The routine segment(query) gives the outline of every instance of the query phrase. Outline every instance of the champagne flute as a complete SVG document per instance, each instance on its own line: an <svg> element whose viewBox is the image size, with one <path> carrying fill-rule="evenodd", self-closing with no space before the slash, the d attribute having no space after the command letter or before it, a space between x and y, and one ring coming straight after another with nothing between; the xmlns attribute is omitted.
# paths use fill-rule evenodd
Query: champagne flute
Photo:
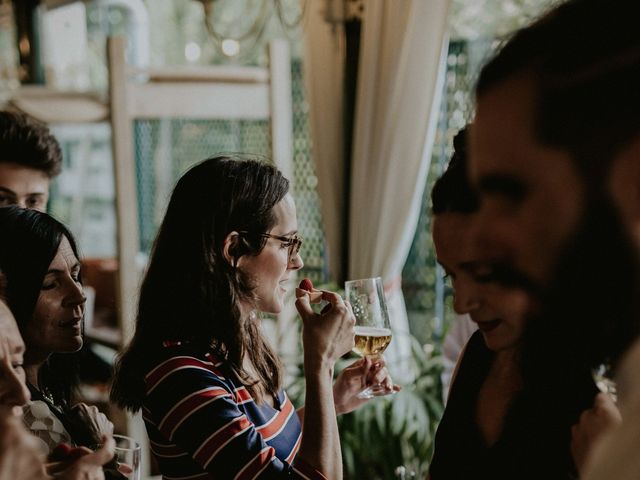
<svg viewBox="0 0 640 480"><path fill-rule="evenodd" d="M378 360L391 341L392 335L381 277L347 281L345 285L345 297L351 303L356 321L355 329L355 344L354 351L364 357L368 357L374 362ZM381 384L375 384L366 388L357 395L358 398L371 398L395 393L394 389L390 390Z"/></svg>

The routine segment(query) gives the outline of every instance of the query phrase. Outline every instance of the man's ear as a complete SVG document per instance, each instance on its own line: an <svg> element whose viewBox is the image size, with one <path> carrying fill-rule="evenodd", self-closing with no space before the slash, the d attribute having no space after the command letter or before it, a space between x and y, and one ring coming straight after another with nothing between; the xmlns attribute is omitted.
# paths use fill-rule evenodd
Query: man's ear
<svg viewBox="0 0 640 480"><path fill-rule="evenodd" d="M223 255L227 262L233 267L237 267L239 257L243 254L241 253L242 249L242 239L240 235L237 231L231 231L225 238L223 246Z"/></svg>
<svg viewBox="0 0 640 480"><path fill-rule="evenodd" d="M618 155L614 161L611 171L609 181L609 188L616 207L625 223L627 228L632 234L636 242L640 243L640 135L638 135L635 140Z"/></svg>

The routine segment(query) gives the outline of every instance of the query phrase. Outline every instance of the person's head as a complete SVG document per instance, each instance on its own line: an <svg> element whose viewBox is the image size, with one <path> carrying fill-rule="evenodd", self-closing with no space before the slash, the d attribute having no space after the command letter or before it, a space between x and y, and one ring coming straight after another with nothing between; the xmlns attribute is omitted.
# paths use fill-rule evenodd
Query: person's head
<svg viewBox="0 0 640 480"><path fill-rule="evenodd" d="M135 409L139 407L143 394L140 390L141 360L136 352L157 349L163 341L184 340L206 347L213 346L215 353L224 358L249 386L260 383L272 394L280 387L282 380L279 361L260 333L259 318L253 310L278 314L282 310L287 282L293 272L303 266L298 250L297 221L294 201L288 193L289 183L276 168L264 162L217 156L200 163L184 174L175 187L155 242L141 290L135 337L120 363L118 376L112 396L122 405ZM245 371L242 361L247 354L257 371L257 379Z"/></svg>
<svg viewBox="0 0 640 480"><path fill-rule="evenodd" d="M470 169L472 181L481 192L483 237L491 256L499 261L508 263L539 285L547 283L566 242L577 229L589 204L607 195L603 193L613 160L637 134L640 120L637 114L640 101L636 86L640 80L639 34L633 24L638 12L638 2L623 0L613 6L605 0L571 0L561 5L530 26L516 33L482 70L476 87L477 113L471 133Z"/></svg>
<svg viewBox="0 0 640 480"><path fill-rule="evenodd" d="M46 210L49 194L49 186L51 179L60 173L62 162L62 153L58 142L46 126L30 118L23 114L5 111L0 111L0 207L15 204L25 208L30 208L42 211Z"/></svg>
<svg viewBox="0 0 640 480"><path fill-rule="evenodd" d="M82 323L85 299L80 281L80 268L77 249L72 235L64 225L45 213L13 206L0 208L0 266L6 279L6 300L14 315L27 348L26 358L30 362L39 363L53 353L68 353L78 351L82 345Z"/></svg>
<svg viewBox="0 0 640 480"><path fill-rule="evenodd" d="M276 168L264 162L219 156L200 163L183 175L174 189L156 239L141 294L141 308L148 308L145 295L147 290L165 290L186 295L194 314L192 327L181 325L176 330L171 321L163 337L206 334L209 339L219 334L221 325L212 325L210 317L212 304L217 315L225 315L228 310L237 309L244 319L252 309L270 313L279 313L283 306L285 283L293 271L302 267L302 260L298 254L297 219L294 201L288 193L289 183ZM172 297L166 302L181 309L183 298L177 303Z"/></svg>
<svg viewBox="0 0 640 480"><path fill-rule="evenodd" d="M528 304L526 294L521 290L503 287L494 282L491 266L483 261L476 245L474 219L478 212L479 204L476 192L470 186L467 175L466 130L462 129L454 138L454 154L445 172L435 183L431 194L432 202L432 234L437 259L451 280L454 293L454 310L459 314L468 314L482 332L488 347L495 351L503 351L518 346L524 325Z"/></svg>
<svg viewBox="0 0 640 480"><path fill-rule="evenodd" d="M468 313L479 304L478 297L479 291L475 273L481 267L472 240L472 232L473 219L479 208L479 203L476 193L469 184L467 177L467 127L456 134L453 144L454 152L445 172L435 182L431 193L432 235L436 257L450 279L454 292L454 309L459 315Z"/></svg>
<svg viewBox="0 0 640 480"><path fill-rule="evenodd" d="M29 401L30 393L26 386L23 359L25 347L14 318L4 299L4 277L0 270L0 406L7 407L21 407Z"/></svg>

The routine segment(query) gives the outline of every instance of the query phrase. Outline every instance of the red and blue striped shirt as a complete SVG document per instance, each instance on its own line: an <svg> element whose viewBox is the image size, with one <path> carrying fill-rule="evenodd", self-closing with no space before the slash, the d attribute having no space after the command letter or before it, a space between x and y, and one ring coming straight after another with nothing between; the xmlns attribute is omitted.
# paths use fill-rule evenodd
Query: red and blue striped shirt
<svg viewBox="0 0 640 480"><path fill-rule="evenodd" d="M293 462L301 442L301 425L293 405L284 391L280 391L274 408L267 404L258 405L236 376L209 352L200 352L190 345L172 344L164 347L153 368L145 375L146 395L143 405L143 416L154 456L157 460L164 480L211 479L281 479L285 478L319 480L326 477L301 462Z"/></svg>

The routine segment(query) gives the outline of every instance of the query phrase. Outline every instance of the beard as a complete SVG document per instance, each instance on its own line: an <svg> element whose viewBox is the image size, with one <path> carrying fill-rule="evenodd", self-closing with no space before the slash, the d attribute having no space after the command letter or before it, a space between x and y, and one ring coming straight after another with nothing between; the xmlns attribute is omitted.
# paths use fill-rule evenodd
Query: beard
<svg viewBox="0 0 640 480"><path fill-rule="evenodd" d="M505 434L524 444L532 458L545 458L550 465L564 465L569 471L573 471L570 449L571 426L576 423L584 410L592 407L597 388L592 377L592 368L605 360L615 366L622 354L638 334L640 317L637 305L639 296L638 267L636 249L609 199L600 197L588 200L588 205L575 233L566 244L560 256L552 279L546 288L538 288L539 308L529 316L522 338L519 359L522 373L523 389L513 404L509 414L511 427Z"/></svg>
<svg viewBox="0 0 640 480"><path fill-rule="evenodd" d="M583 217L575 233L563 249L550 284L540 295L540 310L529 318L522 338L521 365L526 397L534 404L547 404L545 415L568 427L575 423L583 410L592 406L594 396L597 392L592 376L592 369L602 362L610 363L615 368L621 356L640 332L638 256L637 250L609 198L603 195L589 198Z"/></svg>

